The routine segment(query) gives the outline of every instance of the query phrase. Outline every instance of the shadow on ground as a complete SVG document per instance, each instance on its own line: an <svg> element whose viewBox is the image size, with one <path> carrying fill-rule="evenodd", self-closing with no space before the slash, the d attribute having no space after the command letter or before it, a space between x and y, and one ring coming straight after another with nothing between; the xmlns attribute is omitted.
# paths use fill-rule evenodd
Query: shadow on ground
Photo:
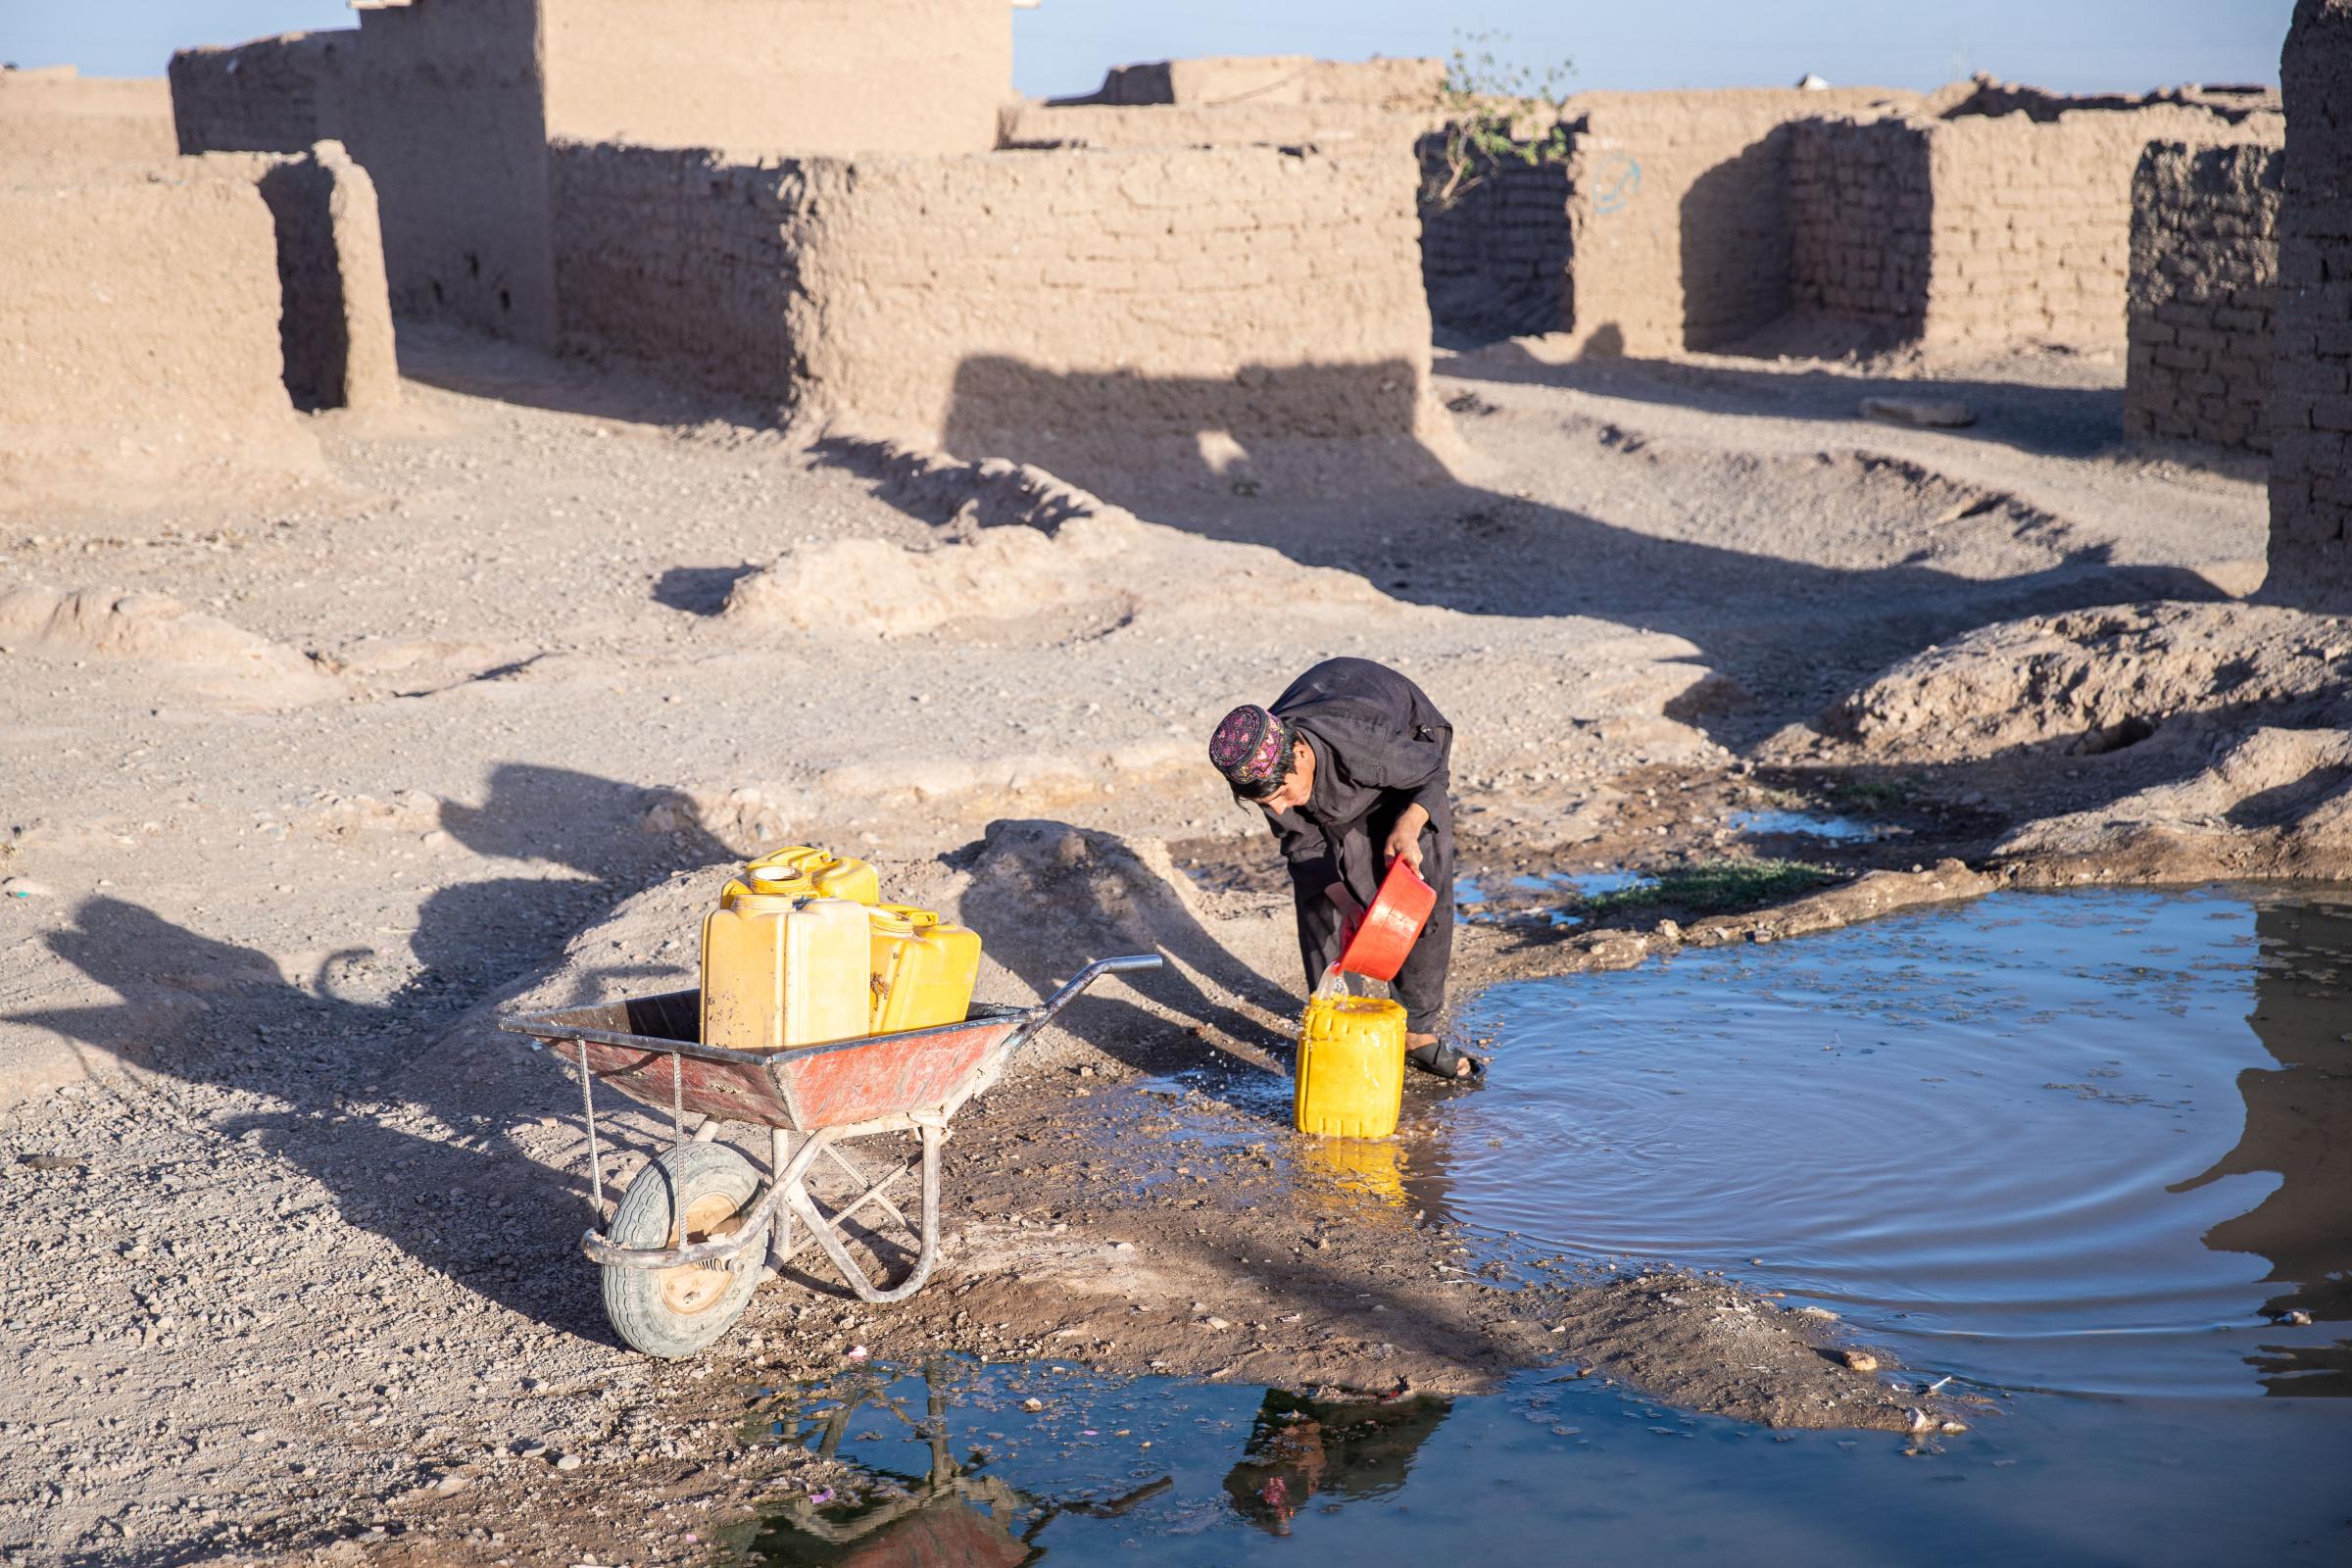
<svg viewBox="0 0 2352 1568"><path fill-rule="evenodd" d="M1245 450L1270 416L1250 423L1248 407L1225 408L1237 426L1224 432L1168 423L1188 403L1175 383L1155 398L1132 376L1063 375L1050 396L1033 387L1044 371L1017 379L1043 406L1125 410L1158 467L1148 485L1122 466L1116 448L983 428L1004 416L1002 366L992 362L968 367L974 401L951 411L947 443L957 455L1033 462L1156 520L1212 538L1268 546L1304 564L1352 571L1396 600L1494 617L1585 616L1687 638L1709 666L1748 682L1757 668L1794 668L1809 679L1799 701L1820 701L1828 681L1857 679L1961 631L1995 620L2111 603L2222 597L2210 580L2183 567L2117 564L2104 543L2076 548L2045 567L1993 579L1966 576L1918 560L1850 569L1616 525L1592 512L1541 503L1446 478L1436 455L1424 452L1422 468L1437 476L1358 506L1298 490L1280 499L1237 494L1208 437L1231 434ZM2052 447L2096 446L2086 428L2109 418L2114 393L2001 387L2002 394L2054 399L2068 409ZM1930 529L1936 511L1897 476L1854 504L1865 525L1870 508L1884 505L1894 527ZM1692 715L1714 738L1736 746L1801 712L1759 715L1728 710ZM1952 484L1952 510L1966 519L2009 504ZM1847 409L1866 384L1819 375ZM2012 524L2023 538L2061 521L2021 512ZM1374 395L1358 401L1389 427L1403 417ZM1600 374L1606 371L1531 366L1527 374ZM1639 438L1603 433L1631 456L1642 449ZM1754 391L1729 401L1758 413ZM1857 488L1872 474L1856 461ZM1793 479L1790 506L1806 504ZM1792 379L1756 372L1760 384Z"/></svg>
<svg viewBox="0 0 2352 1568"><path fill-rule="evenodd" d="M776 407L664 378L652 368L607 358L594 361L560 358L442 322L403 319L398 322L397 353L401 376L447 391L522 406L623 422L674 426L719 423L771 431L781 423Z"/></svg>
<svg viewBox="0 0 2352 1568"><path fill-rule="evenodd" d="M15 1013L6 1022L53 1030L96 1052L161 1075L230 1091L249 1108L207 1120L208 1132L250 1143L304 1172L330 1194L339 1216L497 1304L558 1330L613 1344L575 1248L585 1209L585 1170L548 1171L510 1138L515 1124L574 1103L577 1092L553 1061L512 1065L520 1102L423 1060L440 1035L463 1011L560 953L570 934L671 868L726 858L726 849L698 828L657 838L634 827L648 794L636 786L563 769L512 763L497 770L483 806L446 805L442 825L480 854L556 860L586 876L495 878L443 887L423 902L410 945L418 967L379 1000L365 1000L371 950L333 953L311 977L286 976L267 953L194 932L127 900L95 896L76 907L74 924L46 939L57 956L122 1000L108 1005ZM590 975L589 984L625 982L633 971L625 966ZM445 1130L409 1131L394 1122L419 1120Z"/></svg>
<svg viewBox="0 0 2352 1568"><path fill-rule="evenodd" d="M2114 453L2124 442L2124 391L2120 385L2071 386L1986 380L1963 376L1875 376L1823 369L1748 368L1719 359L1702 364L1593 353L1567 363L1539 359L1518 344L1502 343L1441 360L1438 374L1460 381L1554 386L1604 397L1725 416L1823 421L1862 430L1871 427L1858 414L1860 400L1873 397L1966 404L1977 418L1971 425L1936 432L1953 439L1997 444L2038 456L2083 459ZM2176 454L2234 474L2249 466L2242 459L2226 453L2185 448Z"/></svg>
<svg viewBox="0 0 2352 1568"><path fill-rule="evenodd" d="M1296 1008L1296 997L1235 954L1197 918L1162 876L1116 836L1050 820L1004 820L990 824L986 838L950 858L974 872L961 904L965 923L987 935L989 953L1041 997L1049 996L1088 961L1124 953L1161 952L1169 961L1159 970L1120 976L1065 1008L1056 1025L1096 1050L1140 1070L1156 1072L1201 1064L1212 1046L1251 1070L1278 1070L1290 1053L1290 1041L1229 997L1280 1017ZM1173 1019L1110 993L1123 983L1172 1015Z"/></svg>

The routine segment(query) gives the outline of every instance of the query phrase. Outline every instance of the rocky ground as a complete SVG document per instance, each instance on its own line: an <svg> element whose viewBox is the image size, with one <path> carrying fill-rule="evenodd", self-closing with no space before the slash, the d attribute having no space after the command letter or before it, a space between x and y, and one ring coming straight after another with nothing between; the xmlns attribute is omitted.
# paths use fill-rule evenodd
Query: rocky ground
<svg viewBox="0 0 2352 1568"><path fill-rule="evenodd" d="M2054 356L1965 367L1719 359L1556 364L1537 340L1446 357L1458 453L1306 490L1271 456L1127 472L1116 453L920 454L842 434L813 447L612 370L419 331L406 341L407 408L318 422L333 477L249 506L90 507L1 523L0 1163L2 1555L24 1563L359 1556L424 1561L696 1561L714 1525L842 1478L746 1436L750 1390L844 1363L940 1348L1263 1382L1470 1388L1510 1367L1577 1360L1687 1404L1783 1424L1912 1425L1901 1374L1846 1366L1838 1328L1722 1280L1580 1276L1431 1215L1396 1183L1292 1140L1276 1111L1297 958L1257 833L1195 759L1214 715L1338 651L1399 663L1455 718L1465 863L1494 894L1461 942L1462 983L1625 963L1681 944L1771 940L2009 880L2344 873L2351 760L2341 750L2352 625L2236 602L2259 578L2264 498L2243 465L2118 446L2119 367ZM872 857L905 897L959 912L990 940L989 997L1025 1002L1101 953L1156 946L1172 967L1084 1004L956 1128L942 1274L906 1307L865 1308L817 1277L770 1284L724 1346L689 1363L650 1363L615 1346L575 1244L586 1210L574 1084L490 1023L501 1009L661 990L686 978L714 869L757 846L800 839ZM1819 871L1680 881L1576 934L1552 926L1509 879L1564 869L1676 870L1779 858ZM1888 391L1970 401L1979 423L1954 432L1857 420L1858 399ZM659 1118L623 1118L608 1174L623 1177L667 1138ZM1826 841L1789 816L1836 814L1856 831Z"/></svg>

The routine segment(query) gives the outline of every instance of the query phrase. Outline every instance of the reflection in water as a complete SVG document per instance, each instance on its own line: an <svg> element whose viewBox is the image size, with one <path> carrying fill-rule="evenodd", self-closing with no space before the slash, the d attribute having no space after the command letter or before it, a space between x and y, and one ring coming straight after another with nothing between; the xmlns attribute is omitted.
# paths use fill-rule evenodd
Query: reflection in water
<svg viewBox="0 0 2352 1568"><path fill-rule="evenodd" d="M1591 912L1583 906L1589 900L1647 883L1650 879L1637 872L1596 870L1585 872L1549 872L1515 875L1503 880L1456 876L1456 907L1461 920L1475 924L1501 924L1532 920L1553 926L1576 925Z"/></svg>
<svg viewBox="0 0 2352 1568"><path fill-rule="evenodd" d="M1389 1209L1402 1209L1409 1203L1405 1183L1405 1155L1401 1145L1392 1139L1358 1139L1298 1137L1293 1152L1295 1171Z"/></svg>
<svg viewBox="0 0 2352 1568"><path fill-rule="evenodd" d="M1246 1458L1227 1475L1223 1486L1240 1515L1271 1534L1289 1536L1293 1518L1318 1494L1352 1501L1400 1490L1421 1445L1439 1429L1450 1407L1450 1399L1402 1393L1383 1397L1319 1398L1273 1388L1266 1392L1247 1446Z"/></svg>
<svg viewBox="0 0 2352 1568"><path fill-rule="evenodd" d="M832 1568L1014 1568L1044 1555L1035 1539L1059 1515L1118 1517L1168 1488L1165 1476L1103 1502L1081 1496L1058 1501L1032 1496L986 1471L981 1450L959 1461L951 1449L950 1369L936 1363L910 1378L877 1367L822 1390L819 1408L805 1425L794 1412L774 1423L774 1433L827 1458L838 1457L855 1422L894 1422L928 1460L920 1474L870 1459L862 1466L872 1478L890 1483L853 1501L830 1507L830 1496L796 1498L762 1524L744 1545L760 1563ZM923 1415L912 1414L910 1402L919 1385Z"/></svg>
<svg viewBox="0 0 2352 1568"><path fill-rule="evenodd" d="M2259 1254L2272 1264L2262 1283L2292 1287L2265 1302L2264 1311L2278 1319L2299 1311L2319 1322L2352 1321L2352 906L2300 904L2259 908L2255 925L2264 953L2250 1024L2278 1066L2247 1068L2235 1080L2247 1112L2239 1144L2203 1173L2171 1189L2182 1193L2233 1174L2275 1172L2281 1183L2253 1209L2207 1230L2204 1243L2215 1250ZM2252 1358L2270 1394L2352 1396L2352 1340L2322 1346L2269 1346Z"/></svg>
<svg viewBox="0 0 2352 1568"><path fill-rule="evenodd" d="M790 1564L906 1568L1137 1562L1156 1568L1288 1568L1458 1561L1875 1564L1913 1560L2050 1564L2257 1561L2278 1565L2341 1560L2343 1476L2352 1464L2352 1403L2332 1400L2119 1400L2018 1396L1947 1443L1838 1431L1777 1433L1669 1409L1600 1376L1521 1373L1491 1394L1440 1398L1093 1376L1066 1365L983 1365L956 1358L913 1372L860 1367L829 1385L760 1395L752 1410L780 1443L839 1457L869 1484L832 1481L856 1500L832 1506L830 1491L716 1541L714 1568Z"/></svg>
<svg viewBox="0 0 2352 1568"><path fill-rule="evenodd" d="M1838 841L1855 841L1893 836L1895 830L1836 815L1826 816L1786 809L1757 809L1733 812L1728 821L1736 831L1752 836L1796 836Z"/></svg>
<svg viewBox="0 0 2352 1568"><path fill-rule="evenodd" d="M1317 1226L1401 1224L1442 1205L1570 1252L1665 1255L1833 1300L1930 1373L2126 1396L2083 1399L2011 1391L1974 1430L1929 1447L1838 1432L1773 1434L1664 1409L1600 1378L1526 1373L1493 1396L1436 1398L1094 1378L1070 1368L942 1364L917 1377L878 1369L760 1403L778 1440L839 1456L882 1484L848 1506L797 1501L731 1544L734 1561L927 1568L1138 1559L1161 1568L1563 1555L1667 1563L1895 1561L1914 1554L2019 1563L2341 1559L2352 1400L2184 1397L2269 1393L2352 1393L2340 1324L2352 1315L2352 907L2288 895L2106 893L1996 897L1782 946L1692 955L1634 972L1504 988L1473 1005L1502 1047L1495 1085L1479 1096L1417 1096L1399 1141L1281 1141ZM1254 1142L1286 1114L1285 1085L1247 1080L1229 1092L1253 1116L1203 1141ZM2310 1313L2310 1326L2265 1324L2264 1310Z"/></svg>

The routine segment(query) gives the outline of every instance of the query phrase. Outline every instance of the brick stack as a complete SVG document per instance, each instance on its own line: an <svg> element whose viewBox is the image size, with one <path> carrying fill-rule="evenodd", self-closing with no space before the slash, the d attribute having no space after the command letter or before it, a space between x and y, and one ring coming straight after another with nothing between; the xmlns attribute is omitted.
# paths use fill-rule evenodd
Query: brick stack
<svg viewBox="0 0 2352 1568"><path fill-rule="evenodd" d="M2274 399L2269 596L2318 609L2352 610L2352 0L2298 0L2281 66L2287 126L2274 362Z"/></svg>
<svg viewBox="0 0 2352 1568"><path fill-rule="evenodd" d="M2127 432L2262 452L2271 450L2269 412L2282 153L2263 143L2198 148L2161 141L2146 148L2134 178L2129 314L2130 346L2125 414Z"/></svg>

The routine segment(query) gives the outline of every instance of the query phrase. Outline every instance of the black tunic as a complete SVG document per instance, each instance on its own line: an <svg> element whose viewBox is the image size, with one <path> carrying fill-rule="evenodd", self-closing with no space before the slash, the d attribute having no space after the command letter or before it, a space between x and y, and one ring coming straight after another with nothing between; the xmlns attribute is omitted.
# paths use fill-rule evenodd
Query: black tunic
<svg viewBox="0 0 2352 1568"><path fill-rule="evenodd" d="M1324 890L1337 881L1362 904L1370 904L1388 868L1381 848L1404 808L1419 803L1431 817L1422 832L1423 875L1437 893L1437 907L1392 985L1414 1033L1433 1032L1444 1005L1453 924L1454 837L1448 795L1452 726L1415 684L1401 673L1367 660L1341 657L1318 663L1299 676L1270 708L1307 743L1317 763L1309 799L1300 807L1269 818L1292 877L1302 958L1310 989L1340 956L1344 917Z"/></svg>

